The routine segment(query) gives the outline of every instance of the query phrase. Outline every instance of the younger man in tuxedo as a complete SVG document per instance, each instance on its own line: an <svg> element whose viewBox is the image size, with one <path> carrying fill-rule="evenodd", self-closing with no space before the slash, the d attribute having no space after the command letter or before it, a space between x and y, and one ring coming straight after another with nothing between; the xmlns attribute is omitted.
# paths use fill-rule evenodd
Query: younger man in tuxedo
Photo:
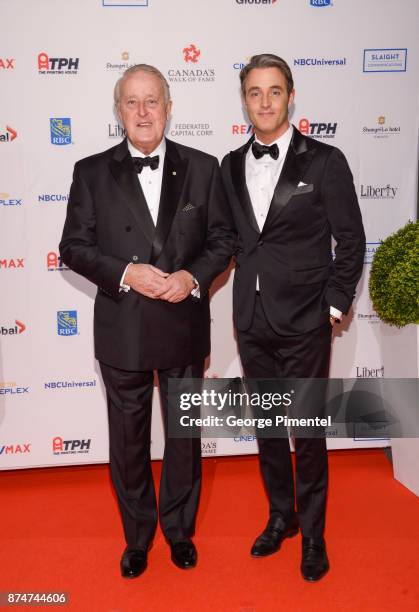
<svg viewBox="0 0 419 612"><path fill-rule="evenodd" d="M362 271L365 241L361 216L350 170L343 154L336 148L303 136L287 119L295 94L291 70L283 58L270 54L255 55L240 73L243 102L256 134L245 145L227 155L222 164L223 177L239 237L237 249L233 296L233 313L244 372L247 378L324 378L328 376L332 327L349 309ZM296 438L296 483L297 513L294 506L294 482L288 438L259 439L260 465L269 500L269 519L265 530L256 540L251 550L253 557L269 555L278 550L283 539L302 531L302 575L309 581L319 580L329 568L324 539L327 484L327 454L325 438ZM332 260L331 236L336 240L336 258Z"/></svg>

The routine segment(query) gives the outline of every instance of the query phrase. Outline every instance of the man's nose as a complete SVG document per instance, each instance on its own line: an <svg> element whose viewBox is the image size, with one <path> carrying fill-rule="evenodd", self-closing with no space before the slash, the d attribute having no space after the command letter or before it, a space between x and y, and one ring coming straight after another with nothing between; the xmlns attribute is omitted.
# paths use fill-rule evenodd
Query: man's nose
<svg viewBox="0 0 419 612"><path fill-rule="evenodd" d="M265 107L269 107L271 103L271 99L269 93L263 93L262 96L262 106Z"/></svg>
<svg viewBox="0 0 419 612"><path fill-rule="evenodd" d="M145 102L141 101L138 101L136 111L137 109L137 114L140 116L144 116L148 113L147 108Z"/></svg>

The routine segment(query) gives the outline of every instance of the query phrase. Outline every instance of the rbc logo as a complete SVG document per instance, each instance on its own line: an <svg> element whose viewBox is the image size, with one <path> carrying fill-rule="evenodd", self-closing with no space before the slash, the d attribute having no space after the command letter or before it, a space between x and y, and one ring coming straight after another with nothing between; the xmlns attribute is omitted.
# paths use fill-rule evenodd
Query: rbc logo
<svg viewBox="0 0 419 612"><path fill-rule="evenodd" d="M51 144L56 145L66 145L71 144L71 118L50 118L50 126Z"/></svg>
<svg viewBox="0 0 419 612"><path fill-rule="evenodd" d="M310 0L310 5L314 7L319 7L330 6L331 4L331 0Z"/></svg>
<svg viewBox="0 0 419 612"><path fill-rule="evenodd" d="M70 311L57 311L57 331L58 335L65 336L70 336L78 334L77 320L77 311L74 310Z"/></svg>

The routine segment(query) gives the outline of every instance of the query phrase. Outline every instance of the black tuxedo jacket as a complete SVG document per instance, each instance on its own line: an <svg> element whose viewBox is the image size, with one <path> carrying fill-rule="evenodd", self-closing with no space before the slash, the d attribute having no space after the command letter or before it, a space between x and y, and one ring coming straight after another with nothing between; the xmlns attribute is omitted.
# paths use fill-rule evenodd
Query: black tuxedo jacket
<svg viewBox="0 0 419 612"><path fill-rule="evenodd" d="M233 309L235 326L244 332L251 325L255 300L256 279L258 274L261 297L266 316L271 326L279 335L299 335L316 328L328 321L330 304L346 314L353 299L356 286L362 271L365 246L364 230L351 172L344 156L338 149L304 136L293 127L293 135L279 180L278 180L263 229L259 230L246 184L245 159L253 138L240 148L227 155L222 162L222 175L233 214L238 235L233 295ZM335 258L333 262L331 242L332 234L336 241Z"/></svg>
<svg viewBox="0 0 419 612"><path fill-rule="evenodd" d="M167 140L157 226L154 225L129 153L126 139L117 146L76 163L60 249L62 259L71 269L87 278L98 286L94 312L95 356L107 365L126 370L166 369L191 364L208 355L210 348L210 328L208 290L212 281L228 264L234 248L234 235L232 219L225 197L218 162L214 157L194 149ZM150 263L169 273L182 269L188 270L199 280L201 299L189 297L177 304L147 298L132 290L127 293L120 291L120 280L128 262Z"/></svg>

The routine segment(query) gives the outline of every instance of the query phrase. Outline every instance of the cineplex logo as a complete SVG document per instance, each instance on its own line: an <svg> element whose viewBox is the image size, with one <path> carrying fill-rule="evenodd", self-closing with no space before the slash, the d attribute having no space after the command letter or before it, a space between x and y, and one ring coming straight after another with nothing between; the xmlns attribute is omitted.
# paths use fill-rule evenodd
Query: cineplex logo
<svg viewBox="0 0 419 612"><path fill-rule="evenodd" d="M5 381L7 382L0 382L0 395L10 395L12 396L24 394L29 394L29 386L25 387L18 386L16 382Z"/></svg>
<svg viewBox="0 0 419 612"><path fill-rule="evenodd" d="M191 83L198 82L202 83L213 82L215 81L215 70L213 67L201 66L197 67L198 63L200 64L202 52L195 44L191 43L183 48L182 51L183 60L187 66L183 67L172 68L167 71L168 82Z"/></svg>
<svg viewBox="0 0 419 612"><path fill-rule="evenodd" d="M15 324L14 326L6 327L2 325L0 328L0 333L2 336L5 335L16 335L20 334L24 332L26 328L25 324L18 320L15 320Z"/></svg>
<svg viewBox="0 0 419 612"><path fill-rule="evenodd" d="M16 139L17 135L17 131L15 130L11 127L7 125L6 126L5 132L0 132L0 142L10 142Z"/></svg>
<svg viewBox="0 0 419 612"><path fill-rule="evenodd" d="M49 57L46 52L41 52L38 56L38 70L39 74L63 74L61 75L77 74L79 66L79 58Z"/></svg>

